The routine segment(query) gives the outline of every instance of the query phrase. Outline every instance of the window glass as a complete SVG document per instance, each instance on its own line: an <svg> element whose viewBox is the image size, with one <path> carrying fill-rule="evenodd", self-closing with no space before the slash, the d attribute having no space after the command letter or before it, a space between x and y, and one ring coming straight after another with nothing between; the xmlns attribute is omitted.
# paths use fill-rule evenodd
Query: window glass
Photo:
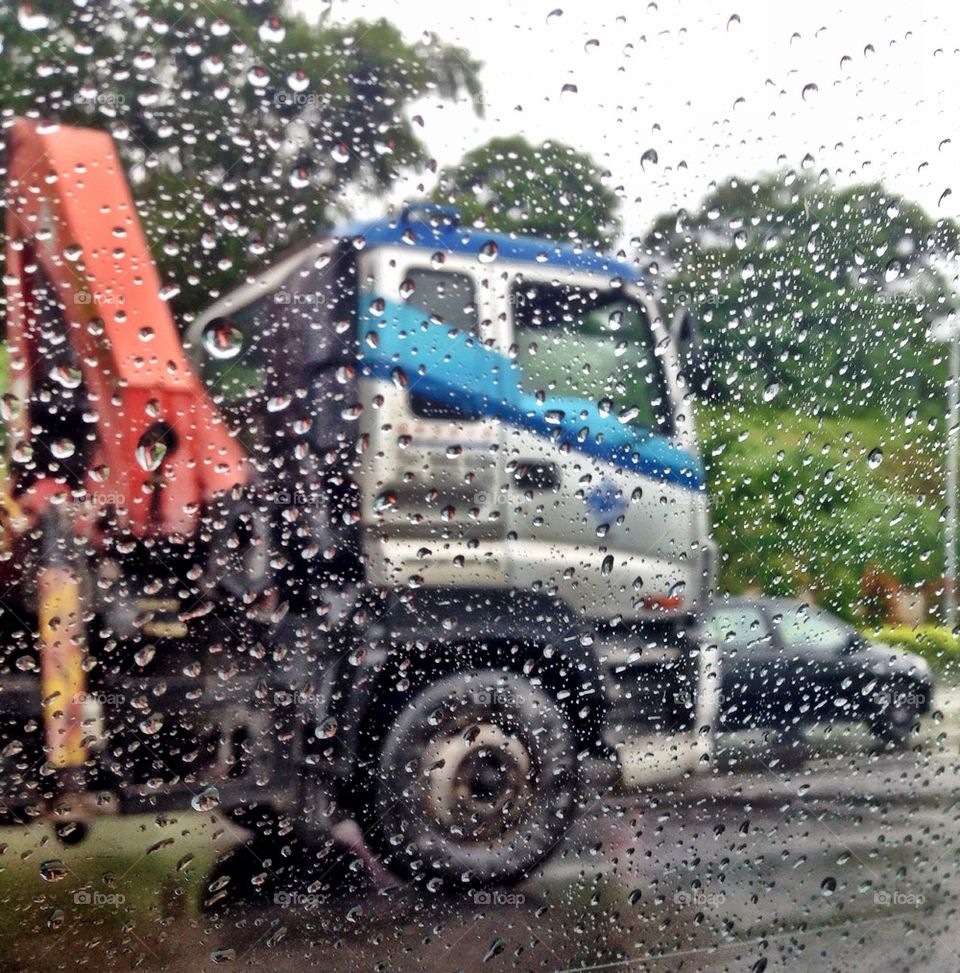
<svg viewBox="0 0 960 973"><path fill-rule="evenodd" d="M413 284L413 292L407 299L408 303L425 311L437 322L452 327L457 327L474 333L478 332L478 317L475 285L469 276L460 273L416 268L409 271L404 285Z"/></svg>
<svg viewBox="0 0 960 973"><path fill-rule="evenodd" d="M722 648L745 649L757 644L768 635L767 624L762 614L758 609L750 607L722 607L714 610L704 625L704 631L707 639Z"/></svg>
<svg viewBox="0 0 960 973"><path fill-rule="evenodd" d="M805 652L814 651L828 653L837 652L847 644L849 638L847 629L837 621L821 611L804 606L790 609L774 617L773 621L786 649L792 652Z"/></svg>
<svg viewBox="0 0 960 973"><path fill-rule="evenodd" d="M520 386L524 391L540 396L562 396L582 398L601 403L626 424L655 428L667 427L669 414L662 371L654 349L649 323L642 306L617 292L586 287L517 281L512 291L514 334Z"/></svg>

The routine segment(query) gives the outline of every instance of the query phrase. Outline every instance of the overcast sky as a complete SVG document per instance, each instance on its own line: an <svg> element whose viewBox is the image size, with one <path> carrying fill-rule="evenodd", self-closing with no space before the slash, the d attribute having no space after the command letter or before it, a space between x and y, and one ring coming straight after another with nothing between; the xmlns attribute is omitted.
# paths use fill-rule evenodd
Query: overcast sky
<svg viewBox="0 0 960 973"><path fill-rule="evenodd" d="M896 191L919 200L934 214L960 216L960 53L960 4L866 0L841 7L817 1L793 4L756 0L728 4L702 0L660 0L654 3L601 0L542 0L428 3L422 0L334 0L334 16L341 20L386 16L412 40L429 30L466 48L483 62L486 116L479 120L466 104L454 106L432 98L416 108L426 121L422 136L441 165L453 163L469 148L493 136L522 132L533 141L553 137L590 152L625 194L623 209L626 237L641 233L658 212L696 206L711 182L736 174L746 177L782 166L799 167L809 155L816 172L826 169L843 181L880 180ZM323 0L297 0L305 14L318 11ZM660 163L642 167L639 158L652 147ZM399 193L415 195L422 173Z"/></svg>

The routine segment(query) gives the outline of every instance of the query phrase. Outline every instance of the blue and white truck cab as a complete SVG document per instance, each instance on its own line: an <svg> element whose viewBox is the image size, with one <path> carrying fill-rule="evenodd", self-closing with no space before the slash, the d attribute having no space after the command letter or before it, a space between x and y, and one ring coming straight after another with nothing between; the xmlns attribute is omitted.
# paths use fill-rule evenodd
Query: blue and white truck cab
<svg viewBox="0 0 960 973"><path fill-rule="evenodd" d="M618 753L627 784L692 770L705 758L715 707L713 667L691 635L712 583L709 513L690 404L673 339L649 280L631 263L545 241L462 226L450 209L426 205L406 208L395 218L341 227L286 256L217 302L191 325L188 344L219 408L232 422L258 468L259 498L242 516L262 516L260 560L301 631L323 619L319 653L325 682L310 725L335 724L325 781L313 790L316 820L335 802L370 825L369 841L399 872L464 875L486 882L524 873L552 847L574 808L583 760ZM248 554L242 576L258 571ZM220 560L244 556L234 546Z"/></svg>

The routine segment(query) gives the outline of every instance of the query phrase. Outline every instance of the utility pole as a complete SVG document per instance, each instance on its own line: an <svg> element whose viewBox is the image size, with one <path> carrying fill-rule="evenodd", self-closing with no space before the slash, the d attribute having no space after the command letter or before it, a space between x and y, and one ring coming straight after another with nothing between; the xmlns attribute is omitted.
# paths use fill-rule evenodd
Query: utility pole
<svg viewBox="0 0 960 973"><path fill-rule="evenodd" d="M944 604L945 625L952 630L957 626L957 514L958 430L960 423L960 320L953 310L947 315L935 321L930 330L931 339L949 345L949 376L947 392L947 431L946 510Z"/></svg>
<svg viewBox="0 0 960 973"><path fill-rule="evenodd" d="M957 481L958 424L960 420L960 330L954 320L949 345L950 374L948 392L947 431L947 460L946 489L947 518L945 562L946 580L945 605L945 622L952 631L956 627L957 617L956 581L957 577Z"/></svg>

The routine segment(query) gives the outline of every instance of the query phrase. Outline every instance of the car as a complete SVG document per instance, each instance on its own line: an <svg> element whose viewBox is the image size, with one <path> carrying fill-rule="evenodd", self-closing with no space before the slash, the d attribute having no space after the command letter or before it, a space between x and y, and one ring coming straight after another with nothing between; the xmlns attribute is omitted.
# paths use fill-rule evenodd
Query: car
<svg viewBox="0 0 960 973"><path fill-rule="evenodd" d="M903 745L913 732L919 716L930 711L934 686L929 666L921 657L869 640L845 622L816 605L801 600L759 597L729 598L715 604L705 617L703 631L708 644L718 648L721 677L719 731L771 729L787 740L796 739L814 724L867 723L876 737L885 744Z"/></svg>

